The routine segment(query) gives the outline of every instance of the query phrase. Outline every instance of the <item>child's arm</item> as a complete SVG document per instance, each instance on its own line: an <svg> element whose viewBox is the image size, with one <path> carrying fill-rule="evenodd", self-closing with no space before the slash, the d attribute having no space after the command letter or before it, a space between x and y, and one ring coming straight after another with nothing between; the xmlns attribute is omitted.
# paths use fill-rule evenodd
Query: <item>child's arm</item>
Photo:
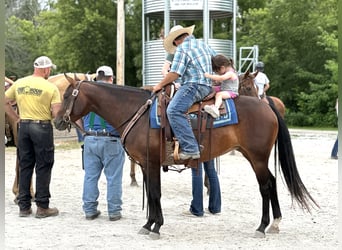
<svg viewBox="0 0 342 250"><path fill-rule="evenodd" d="M214 75L207 73L206 73L203 75L207 78L209 78L216 81L223 81L229 79L234 79L236 75L232 72L229 71L224 74L222 75Z"/></svg>

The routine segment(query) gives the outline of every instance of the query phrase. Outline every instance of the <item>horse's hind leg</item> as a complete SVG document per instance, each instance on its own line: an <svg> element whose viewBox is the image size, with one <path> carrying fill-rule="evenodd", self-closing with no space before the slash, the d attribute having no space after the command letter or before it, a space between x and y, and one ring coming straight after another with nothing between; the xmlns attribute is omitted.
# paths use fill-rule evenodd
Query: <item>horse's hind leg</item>
<svg viewBox="0 0 342 250"><path fill-rule="evenodd" d="M271 195L270 200L271 198L271 203L273 214L273 221L269 228L268 227L267 233L279 233L279 224L281 220L282 217L279 203L278 198L276 184L275 176L271 175L271 184L272 182L271 191Z"/></svg>
<svg viewBox="0 0 342 250"><path fill-rule="evenodd" d="M131 184L129 185L134 186L138 186L135 176L135 163L132 159L131 161L131 166L130 170Z"/></svg>
<svg viewBox="0 0 342 250"><path fill-rule="evenodd" d="M269 211L270 195L271 192L270 192L272 184L271 180L267 180L266 184L261 185L259 180L258 179L259 184L259 188L262 198L262 216L261 223L257 229L255 233L255 237L260 238L265 237L265 230L268 225L269 225L270 221Z"/></svg>

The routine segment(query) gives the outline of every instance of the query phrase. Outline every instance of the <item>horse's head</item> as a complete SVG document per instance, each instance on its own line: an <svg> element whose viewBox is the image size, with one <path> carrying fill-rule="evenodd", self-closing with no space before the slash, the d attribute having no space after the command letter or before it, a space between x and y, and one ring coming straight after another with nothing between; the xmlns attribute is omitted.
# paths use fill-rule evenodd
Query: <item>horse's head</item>
<svg viewBox="0 0 342 250"><path fill-rule="evenodd" d="M70 84L65 75L67 75L70 77L74 77L75 80L88 80L93 81L96 76L96 74L74 73L66 73L62 74L59 74L51 76L47 80L55 85L56 85L59 90L61 98L63 98L64 94L66 90Z"/></svg>
<svg viewBox="0 0 342 250"><path fill-rule="evenodd" d="M239 95L252 96L258 97L256 96L258 96L254 81L255 75L248 71L244 74L241 74L239 77L239 90L238 88Z"/></svg>
<svg viewBox="0 0 342 250"><path fill-rule="evenodd" d="M81 109L82 105L76 105L75 106L76 102L81 103L83 102L79 90L82 83L75 75L75 79L74 79L66 74L63 74L69 83L69 85L64 92L63 99L61 107L56 116L54 120L55 126L58 130L64 130L71 127L71 123L77 120L83 116L84 110Z"/></svg>

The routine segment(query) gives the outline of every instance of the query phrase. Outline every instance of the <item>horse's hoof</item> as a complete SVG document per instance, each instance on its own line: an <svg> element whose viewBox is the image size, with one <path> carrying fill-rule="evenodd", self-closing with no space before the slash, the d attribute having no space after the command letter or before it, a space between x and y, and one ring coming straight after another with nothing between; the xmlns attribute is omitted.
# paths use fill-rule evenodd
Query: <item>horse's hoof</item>
<svg viewBox="0 0 342 250"><path fill-rule="evenodd" d="M143 227L139 230L138 234L145 235L149 235L150 233L151 232L147 229Z"/></svg>
<svg viewBox="0 0 342 250"><path fill-rule="evenodd" d="M279 231L279 227L270 226L266 232L269 233L274 234L278 234L280 230Z"/></svg>
<svg viewBox="0 0 342 250"><path fill-rule="evenodd" d="M138 186L137 182L136 181L132 181L130 185L131 186Z"/></svg>
<svg viewBox="0 0 342 250"><path fill-rule="evenodd" d="M258 231L256 231L254 235L254 238L265 238L266 237L265 233Z"/></svg>
<svg viewBox="0 0 342 250"><path fill-rule="evenodd" d="M266 232L268 233L277 234L278 234L280 230L279 229L279 225L281 221L282 218L281 217L274 219L274 221L273 222Z"/></svg>
<svg viewBox="0 0 342 250"><path fill-rule="evenodd" d="M150 232L149 236L152 240L156 240L160 239L160 234L158 233Z"/></svg>

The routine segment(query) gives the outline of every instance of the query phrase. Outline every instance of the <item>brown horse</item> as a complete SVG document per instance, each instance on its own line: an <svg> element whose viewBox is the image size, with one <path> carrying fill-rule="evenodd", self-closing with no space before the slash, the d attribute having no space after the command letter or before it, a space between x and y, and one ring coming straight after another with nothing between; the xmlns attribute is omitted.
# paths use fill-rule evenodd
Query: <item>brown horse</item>
<svg viewBox="0 0 342 250"><path fill-rule="evenodd" d="M250 96L258 97L257 89L256 88L254 82L255 74L251 73L247 71L245 74L241 74L239 77L239 95L243 95ZM277 97L271 96L266 96L266 99L261 99L263 100L271 105L274 105L277 110L278 110L282 117L283 119L285 116L285 106L283 102Z"/></svg>
<svg viewBox="0 0 342 250"><path fill-rule="evenodd" d="M119 131L126 151L132 159L140 164L143 174L143 178L146 189L148 206L148 220L138 233L147 234L153 239L160 239L160 229L164 222L160 200L161 196L161 187L160 170L162 164L160 158L160 130L150 128L148 109L155 96L150 91L139 88L104 84L85 81L77 81L67 76L70 85L64 95L62 106L55 119L55 125L58 130L65 130L73 122L90 112L94 112L100 115ZM255 233L255 237L265 237L265 231L270 223L270 203L274 220L267 232L279 232L279 223L281 219L281 213L278 198L275 178L268 168L269 155L277 140L279 159L286 184L293 200L296 200L300 207L309 211L313 207L318 206L305 187L299 175L294 156L289 132L283 120L277 111L272 111L271 107L264 102L260 102L256 97L240 96L234 100L238 116L238 124L212 129L208 129L202 134L200 144L203 145L200 161L207 161L235 149L241 152L250 163L257 179L262 200L262 215L261 222ZM192 164L188 162L178 162L178 164Z"/></svg>
<svg viewBox="0 0 342 250"><path fill-rule="evenodd" d="M63 98L64 93L67 88L69 85L69 83L64 74L56 74L58 75L50 76L48 80L56 85L58 88L62 98ZM71 77L75 77L80 80L95 80L96 74L73 73L67 73L67 75ZM135 173L135 162L131 160L131 168L130 172L131 182L130 186L136 186L138 185L136 180Z"/></svg>

